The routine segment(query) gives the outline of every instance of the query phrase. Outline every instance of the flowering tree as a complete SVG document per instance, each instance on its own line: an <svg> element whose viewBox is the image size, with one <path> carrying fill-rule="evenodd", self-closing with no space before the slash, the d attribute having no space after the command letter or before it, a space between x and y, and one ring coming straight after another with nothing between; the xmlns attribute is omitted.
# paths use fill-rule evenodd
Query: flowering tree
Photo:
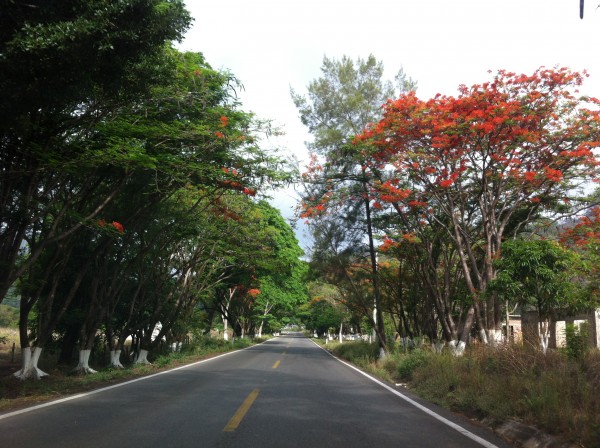
<svg viewBox="0 0 600 448"><path fill-rule="evenodd" d="M361 255L356 248L364 245L361 239L342 238L337 241L358 256L368 256L370 266L373 296L371 301L376 311L373 324L376 330L382 353L386 351L385 331L380 309L377 305L379 301L379 291L371 205L368 199L368 175L351 141L367 124L380 118L380 104L396 93L396 88L391 82L383 80L383 66L372 54L365 60L358 58L355 62L345 56L340 61L324 58L321 78L312 81L308 87L308 99L292 91L292 97L300 113L301 120L309 129L315 140L308 146L313 152L312 163L304 177L305 185L302 216L313 223L313 233L316 240L323 226L338 226L342 231L337 235L354 237L358 228L367 236L368 247L364 248ZM398 91L405 91L416 88L416 83L400 70L396 77Z"/></svg>
<svg viewBox="0 0 600 448"><path fill-rule="evenodd" d="M574 96L585 75L564 68L549 70L541 68L531 75L519 75L500 70L490 82L470 87L461 86L457 97L439 95L428 101L419 100L413 91L385 104L383 120L369 127L356 141L370 159L368 167L379 179L372 186L372 193L380 206L389 208L401 217L400 232L405 238L415 237L433 226L443 229L452 242L471 298L465 329L460 337L460 345L465 345L471 325L476 322L483 341L499 339L501 331L501 303L492 296L484 301L482 294L496 274L492 261L498 257L507 232L518 233L542 213L554 216L573 211L579 205L572 197L581 185L596 178L598 166L597 148L600 144L600 117L597 99ZM405 217L416 212L421 218L417 225ZM402 227L408 222L413 223L412 228Z"/></svg>

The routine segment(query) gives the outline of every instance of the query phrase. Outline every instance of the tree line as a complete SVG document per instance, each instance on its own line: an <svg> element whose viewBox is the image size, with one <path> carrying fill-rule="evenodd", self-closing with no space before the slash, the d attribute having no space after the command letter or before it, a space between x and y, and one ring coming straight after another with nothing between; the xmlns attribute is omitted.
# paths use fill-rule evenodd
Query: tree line
<svg viewBox="0 0 600 448"><path fill-rule="evenodd" d="M8 295L20 295L19 328L24 363L17 375L22 379L46 375L36 366L43 348L52 343L60 347L61 357L68 362L76 351L79 355L78 371L93 372L89 365L90 352L100 337L110 348L112 366L121 367L119 356L126 338L133 336L139 343L138 362L147 362L147 354L161 341L182 341L194 321L205 333L222 319L239 336L267 328L276 330L303 298L301 250L289 224L264 200L262 192L292 181L295 169L273 150L266 150L262 138L274 132L270 123L242 110L236 93L241 84L230 72L214 70L200 53L180 52L172 45L182 39L192 20L181 1L133 0L115 3L72 1L59 4L9 2L0 18L0 87L4 93L0 106L0 211L0 302Z"/></svg>
<svg viewBox="0 0 600 448"><path fill-rule="evenodd" d="M384 80L383 64L370 55L367 59L323 59L322 76L308 84L306 96L291 91L302 120L313 135L312 160L303 176L305 191L300 215L312 229L314 244L310 260L313 268L312 301L303 310L316 328L324 306L331 311L327 325L339 328L343 320L361 334L373 330L383 353L389 349L390 335L410 340L423 336L440 349L445 344L459 355L471 339L491 344L500 343L506 314L515 307L538 310L542 343L547 345L548 319L598 305L598 193L592 190L598 179L600 135L599 99L577 93L587 74L556 67L522 75L499 69L489 81L469 87L460 85L457 96L439 95L426 101L417 97L417 83L400 70L394 83ZM326 322L321 319L319 328L323 332Z"/></svg>

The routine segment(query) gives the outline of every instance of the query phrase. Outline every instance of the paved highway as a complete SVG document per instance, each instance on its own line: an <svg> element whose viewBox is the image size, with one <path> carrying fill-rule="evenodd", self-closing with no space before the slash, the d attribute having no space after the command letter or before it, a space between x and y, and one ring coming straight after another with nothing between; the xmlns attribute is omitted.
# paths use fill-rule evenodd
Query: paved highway
<svg viewBox="0 0 600 448"><path fill-rule="evenodd" d="M427 447L444 448L509 447L490 431L445 411L434 408L395 389L378 383L335 359L308 339L297 335L276 338L257 346L154 376L111 387L39 407L0 415L0 438L2 447L86 448L115 447L279 447L331 448L336 447Z"/></svg>

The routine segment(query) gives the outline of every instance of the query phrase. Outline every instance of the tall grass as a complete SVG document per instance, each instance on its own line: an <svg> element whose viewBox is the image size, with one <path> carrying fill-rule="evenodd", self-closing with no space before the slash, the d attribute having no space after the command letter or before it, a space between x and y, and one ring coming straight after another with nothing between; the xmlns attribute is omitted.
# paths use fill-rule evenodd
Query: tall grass
<svg viewBox="0 0 600 448"><path fill-rule="evenodd" d="M578 359L574 359L569 353L552 351L545 355L531 347L504 346L495 348L485 347L472 347L463 357L454 357L449 354L437 355L425 349L417 349L407 353L394 352L382 360L377 360L375 356L370 356L368 370L390 381L397 382L408 382L408 386L420 396L443 406L476 418L499 422L514 419L534 425L548 433L560 436L587 447L600 447L600 351L589 351ZM347 343L342 347L334 347L335 354L359 365L366 363L365 353L371 353L375 350L358 344Z"/></svg>

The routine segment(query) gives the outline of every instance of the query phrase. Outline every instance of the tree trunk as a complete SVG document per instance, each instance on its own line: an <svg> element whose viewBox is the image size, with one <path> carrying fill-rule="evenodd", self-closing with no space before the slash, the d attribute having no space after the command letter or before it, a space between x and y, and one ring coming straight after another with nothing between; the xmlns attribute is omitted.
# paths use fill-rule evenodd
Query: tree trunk
<svg viewBox="0 0 600 448"><path fill-rule="evenodd" d="M149 352L145 349L140 349L139 353L135 362L135 364L152 364L148 361L147 357Z"/></svg>
<svg viewBox="0 0 600 448"><path fill-rule="evenodd" d="M124 367L120 361L121 349L110 350L110 367L119 369L124 368Z"/></svg>
<svg viewBox="0 0 600 448"><path fill-rule="evenodd" d="M79 351L79 360L78 364L73 371L74 373L83 374L90 374L97 373L97 371L89 367L89 360L91 352L91 349L83 349Z"/></svg>
<svg viewBox="0 0 600 448"><path fill-rule="evenodd" d="M550 338L549 329L550 326L548 320L544 320L540 319L539 322L539 331L540 347L544 355L546 355L549 344L549 336Z"/></svg>
<svg viewBox="0 0 600 448"><path fill-rule="evenodd" d="M261 338L262 336L263 327L264 323L264 319L263 321L262 319L258 330L258 338Z"/></svg>
<svg viewBox="0 0 600 448"><path fill-rule="evenodd" d="M39 369L37 365L42 351L42 347L25 347L22 351L22 368L13 374L16 377L22 380L31 379L36 379L38 380L45 376L48 376L48 374Z"/></svg>
<svg viewBox="0 0 600 448"><path fill-rule="evenodd" d="M367 182L363 180L362 184L365 197L365 210L370 258L371 262L372 280L374 299L374 307L376 311L374 326L377 336L377 341L380 348L380 357L384 357L388 350L383 319L378 278L378 274L377 259L374 244L370 205L369 200L369 194ZM363 176L366 176L366 171L364 167L362 169Z"/></svg>
<svg viewBox="0 0 600 448"><path fill-rule="evenodd" d="M222 314L223 324L224 325L223 338L226 342L227 341L229 340L228 329L228 322L227 318L223 315Z"/></svg>

